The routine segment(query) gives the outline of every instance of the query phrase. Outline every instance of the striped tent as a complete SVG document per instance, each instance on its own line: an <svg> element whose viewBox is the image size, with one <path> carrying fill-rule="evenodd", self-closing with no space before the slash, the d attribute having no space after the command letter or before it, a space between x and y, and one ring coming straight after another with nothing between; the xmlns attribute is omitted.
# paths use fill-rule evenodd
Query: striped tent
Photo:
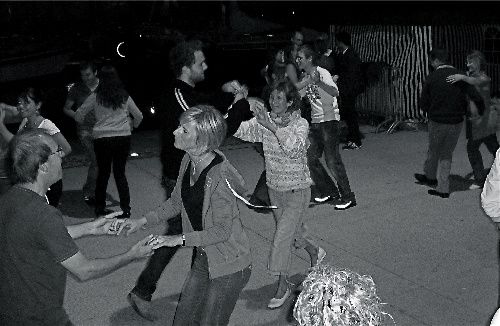
<svg viewBox="0 0 500 326"><path fill-rule="evenodd" d="M363 63L382 63L377 82L367 85L366 89L358 98L356 104L360 114L381 116L389 120L401 121L409 119L424 118L419 114L418 101L426 76L430 73L429 62L427 54L433 45L441 45L449 50L451 58L451 64L460 69L465 70L466 55L470 50L477 49L484 53L489 38L484 36L493 28L500 30L500 25L481 25L415 26L393 25L388 26L374 25L354 25L350 26L330 26L330 32L334 41L335 31L348 31L351 35L353 48L357 51ZM500 63L493 60L495 56L487 56L488 63L487 72L492 79L492 89L498 89L500 85Z"/></svg>

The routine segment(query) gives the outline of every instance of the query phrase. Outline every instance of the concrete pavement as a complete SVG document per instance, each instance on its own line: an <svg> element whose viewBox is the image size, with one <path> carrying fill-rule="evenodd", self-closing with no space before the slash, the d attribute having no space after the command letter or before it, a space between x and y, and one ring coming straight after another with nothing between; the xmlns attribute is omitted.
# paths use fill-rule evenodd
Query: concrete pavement
<svg viewBox="0 0 500 326"><path fill-rule="evenodd" d="M334 265L372 276L377 286L378 294L397 325L486 325L497 307L498 287L497 232L495 227L481 210L479 200L480 190L466 190L471 181L462 178L471 172L465 150L465 141L463 132L455 152L452 170L452 194L448 200L427 195L427 187L414 183L413 173L421 172L427 148L427 132L400 131L390 135L373 133L374 127L362 126L366 138L361 150L341 152L358 205L346 211L336 211L328 203L309 208L307 219L311 232L328 254L325 261ZM180 249L164 273L153 298L154 313L160 317L154 324L138 317L127 302L126 297L147 261L135 262L103 278L81 284L69 276L64 307L76 325L170 325L182 285L189 267L190 249ZM230 325L293 325L288 315L294 299L289 299L282 309L266 310L267 301L274 295L276 280L266 272L267 257L274 229L273 215L255 212L242 205L242 218L252 243L254 263L251 279L241 295L231 318ZM139 157L128 162L127 172L131 193L133 217L140 216L164 200L160 181L160 164L156 153L158 145L154 131L141 131L133 135L132 151L139 152ZM82 167L77 144L74 152L64 164L64 191L61 208L63 213L79 218L67 218L67 223L79 223L93 217L92 210L83 203L81 191L86 169ZM122 252L146 235L163 233L164 227L160 225L127 237L119 236L90 237L77 240L79 247L88 257L103 257ZM231 139L223 150L247 181L252 190L263 168L263 161L251 145ZM295 251L292 267L292 281L299 285L308 267L309 260L305 251ZM116 185L111 177L108 189L111 208L118 209ZM482 149L485 165L489 166L492 161L491 155ZM385 325L392 325L392 320L386 320Z"/></svg>

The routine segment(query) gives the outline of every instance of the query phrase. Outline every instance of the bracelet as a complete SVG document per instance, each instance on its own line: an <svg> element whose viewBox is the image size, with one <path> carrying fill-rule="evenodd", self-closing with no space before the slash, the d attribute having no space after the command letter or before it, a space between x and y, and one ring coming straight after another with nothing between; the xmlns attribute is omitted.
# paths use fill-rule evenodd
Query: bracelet
<svg viewBox="0 0 500 326"><path fill-rule="evenodd" d="M182 247L185 247L185 241L186 239L184 234L182 234Z"/></svg>

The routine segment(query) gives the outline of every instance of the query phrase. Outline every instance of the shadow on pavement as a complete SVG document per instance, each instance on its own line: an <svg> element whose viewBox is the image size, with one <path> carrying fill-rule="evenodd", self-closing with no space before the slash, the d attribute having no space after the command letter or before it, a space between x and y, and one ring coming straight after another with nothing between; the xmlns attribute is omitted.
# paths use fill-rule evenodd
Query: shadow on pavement
<svg viewBox="0 0 500 326"><path fill-rule="evenodd" d="M69 190L63 192L61 199L61 203L58 207L63 214L74 218L82 219L95 218L93 206L89 206L83 201L84 196L81 190ZM115 200L110 194L106 194L106 199L107 207L112 206L119 206L119 201Z"/></svg>
<svg viewBox="0 0 500 326"><path fill-rule="evenodd" d="M129 306L113 313L110 318L110 325L116 326L155 325L170 325L172 324L179 296L179 294L169 296L157 299L152 301L151 313L159 319L153 322L146 320L141 317Z"/></svg>

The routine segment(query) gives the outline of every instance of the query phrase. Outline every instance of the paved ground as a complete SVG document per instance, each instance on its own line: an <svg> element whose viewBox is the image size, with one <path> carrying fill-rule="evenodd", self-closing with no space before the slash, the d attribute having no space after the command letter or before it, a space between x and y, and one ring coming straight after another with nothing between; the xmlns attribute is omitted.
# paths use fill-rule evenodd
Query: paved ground
<svg viewBox="0 0 500 326"><path fill-rule="evenodd" d="M348 268L373 277L380 296L397 325L486 325L497 306L498 280L498 266L497 255L498 237L495 227L481 210L479 200L480 190L466 190L470 182L463 177L471 172L465 151L465 141L463 134L456 149L452 172L452 193L449 200L428 196L426 187L414 183L413 173L421 172L427 144L425 132L401 131L388 135L383 133L375 134L372 127L363 126L366 137L362 150L341 152L359 206L345 211L336 211L328 204L310 207L307 218L311 231L321 245L328 253L326 261L336 266ZM179 251L165 271L153 299L154 311L160 318L153 324L138 317L128 305L125 297L143 268L145 261L133 263L106 277L84 283L68 278L65 307L76 325L170 325L180 290L188 269L190 253L187 248ZM230 325L292 325L288 314L293 301L289 299L285 307L278 310L266 310L266 304L275 292L276 280L266 273L266 260L274 228L272 215L255 212L243 206L242 218L252 241L254 263L251 279L241 295L231 318ZM131 192L133 217L139 216L161 202L163 195L160 185L160 165L157 155L157 141L153 132L134 133L133 148L141 156L128 162L127 171ZM92 218L92 210L82 202L80 189L86 173L76 144L75 151L64 164L64 191L61 208L64 213L79 218L68 218L67 223L78 223ZM78 244L85 254L92 257L102 257L122 252L148 233L163 233L163 226L158 226L128 237L104 237L78 239ZM232 140L222 149L246 179L249 187L254 187L264 164L251 145ZM305 252L297 251L293 259L292 280L299 285L309 264ZM112 179L108 187L110 205L118 209L116 188ZM485 164L491 165L492 157L484 151ZM389 319L385 325L393 324Z"/></svg>

